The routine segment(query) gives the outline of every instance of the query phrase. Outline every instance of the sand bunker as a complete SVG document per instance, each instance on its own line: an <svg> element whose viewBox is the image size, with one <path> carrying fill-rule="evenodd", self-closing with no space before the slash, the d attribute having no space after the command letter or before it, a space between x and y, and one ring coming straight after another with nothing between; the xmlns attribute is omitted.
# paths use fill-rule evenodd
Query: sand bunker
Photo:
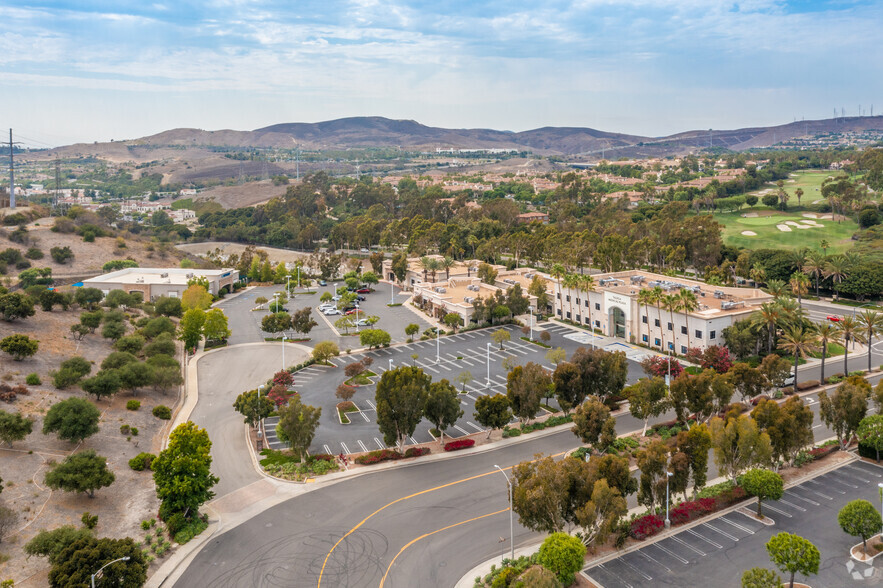
<svg viewBox="0 0 883 588"><path fill-rule="evenodd" d="M747 230L743 231L740 233L745 236L757 236L757 233L753 231Z"/></svg>
<svg viewBox="0 0 883 588"><path fill-rule="evenodd" d="M803 213L802 216L806 218L809 218L814 219L818 218L818 215L814 213Z"/></svg>
<svg viewBox="0 0 883 588"><path fill-rule="evenodd" d="M778 230L782 231L783 232L790 232L792 231L791 227L786 224L778 224L777 226Z"/></svg>
<svg viewBox="0 0 883 588"><path fill-rule="evenodd" d="M798 223L794 221L785 221L784 225L785 224L795 227L799 227L802 226Z"/></svg>
<svg viewBox="0 0 883 588"><path fill-rule="evenodd" d="M747 218L754 218L758 217L758 214L753 212L751 213L746 213L741 215L742 217Z"/></svg>
<svg viewBox="0 0 883 588"><path fill-rule="evenodd" d="M804 224L812 226L824 226L814 220L805 220L801 222L805 223Z"/></svg>

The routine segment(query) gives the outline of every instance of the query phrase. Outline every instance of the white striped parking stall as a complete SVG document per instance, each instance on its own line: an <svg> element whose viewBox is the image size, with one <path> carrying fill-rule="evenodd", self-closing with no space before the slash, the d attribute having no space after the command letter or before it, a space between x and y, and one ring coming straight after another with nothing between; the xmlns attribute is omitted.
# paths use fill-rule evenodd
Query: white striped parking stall
<svg viewBox="0 0 883 588"><path fill-rule="evenodd" d="M643 549L638 551L638 554L642 556L646 559L656 564L670 573L672 572L672 570L645 552L645 549Z"/></svg>
<svg viewBox="0 0 883 588"><path fill-rule="evenodd" d="M379 449L385 449L386 447L379 439L375 437L374 440L377 445L378 445Z"/></svg>
<svg viewBox="0 0 883 588"><path fill-rule="evenodd" d="M344 442L340 442L341 445L345 454L347 454L351 453L349 449L345 443Z"/></svg>
<svg viewBox="0 0 883 588"><path fill-rule="evenodd" d="M788 518L792 518L792 515L782 510L778 509L770 504L765 504L763 507L764 510L770 510Z"/></svg>
<svg viewBox="0 0 883 588"><path fill-rule="evenodd" d="M687 529L686 532L697 538L706 542L719 549L721 549L724 547L722 545L700 534L692 529Z"/></svg>
<svg viewBox="0 0 883 588"><path fill-rule="evenodd" d="M369 450L361 440L357 440L357 442L363 452L367 452Z"/></svg>
<svg viewBox="0 0 883 588"><path fill-rule="evenodd" d="M671 539L698 554L703 557L707 555L706 553L691 545L682 540L676 536L672 536Z"/></svg>
<svg viewBox="0 0 883 588"><path fill-rule="evenodd" d="M719 534L724 536L733 541L739 542L739 538L732 535L727 532L717 528L709 523L706 523L702 526L714 531Z"/></svg>

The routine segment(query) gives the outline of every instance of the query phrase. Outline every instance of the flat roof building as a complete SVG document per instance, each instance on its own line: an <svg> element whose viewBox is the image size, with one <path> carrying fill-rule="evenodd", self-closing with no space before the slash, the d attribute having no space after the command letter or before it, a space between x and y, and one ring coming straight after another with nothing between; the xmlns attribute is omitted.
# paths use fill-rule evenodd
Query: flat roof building
<svg viewBox="0 0 883 588"><path fill-rule="evenodd" d="M239 271L234 269L207 270L201 269L169 268L127 268L92 278L83 281L83 287L91 287L100 289L106 294L112 290L123 290L129 293L141 292L144 300L152 300L160 296L180 297L188 286L188 280L202 277L207 279L210 293L217 295L224 287L231 291L233 283L239 280Z"/></svg>

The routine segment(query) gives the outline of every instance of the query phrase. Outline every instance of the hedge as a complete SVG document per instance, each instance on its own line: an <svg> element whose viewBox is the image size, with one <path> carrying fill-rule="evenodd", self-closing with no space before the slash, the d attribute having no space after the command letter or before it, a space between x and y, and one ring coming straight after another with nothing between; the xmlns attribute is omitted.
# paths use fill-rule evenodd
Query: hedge
<svg viewBox="0 0 883 588"><path fill-rule="evenodd" d="M164 405L158 405L153 408L152 412L153 416L162 420L171 420L171 409Z"/></svg>
<svg viewBox="0 0 883 588"><path fill-rule="evenodd" d="M406 450L404 456L406 458L419 457L430 453L430 449L423 447L411 447Z"/></svg>
<svg viewBox="0 0 883 588"><path fill-rule="evenodd" d="M808 381L797 383L797 390L801 391L816 387L820 385L820 382L817 380L808 380Z"/></svg>
<svg viewBox="0 0 883 588"><path fill-rule="evenodd" d="M404 457L396 451L389 449L383 449L381 450L375 450L355 458L355 463L362 465L371 465L390 460L398 460Z"/></svg>
<svg viewBox="0 0 883 588"><path fill-rule="evenodd" d="M634 539L642 540L659 532L664 526L664 520L655 514L650 514L636 519L631 523L629 533Z"/></svg>
<svg viewBox="0 0 883 588"><path fill-rule="evenodd" d="M145 469L150 469L152 461L157 457L150 453L143 452L130 459L128 463L131 469L138 471L142 471Z"/></svg>
<svg viewBox="0 0 883 588"><path fill-rule="evenodd" d="M449 442L444 445L444 449L446 452L459 450L472 447L475 443L475 439L458 439L453 441Z"/></svg>

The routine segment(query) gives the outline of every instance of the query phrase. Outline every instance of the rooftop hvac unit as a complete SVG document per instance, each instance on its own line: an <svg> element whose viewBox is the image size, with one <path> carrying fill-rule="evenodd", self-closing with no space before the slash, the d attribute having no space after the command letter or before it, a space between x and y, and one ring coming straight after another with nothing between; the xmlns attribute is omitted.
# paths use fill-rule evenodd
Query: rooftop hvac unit
<svg viewBox="0 0 883 588"><path fill-rule="evenodd" d="M648 287L653 288L660 285L660 282L653 280L654 281L649 281L647 285Z"/></svg>
<svg viewBox="0 0 883 588"><path fill-rule="evenodd" d="M599 282L600 285L603 286L607 285L610 282L614 280L610 279L600 279Z"/></svg>
<svg viewBox="0 0 883 588"><path fill-rule="evenodd" d="M727 310L733 308L734 304L734 303L727 301L725 301L721 303L721 309L723 310Z"/></svg>
<svg viewBox="0 0 883 588"><path fill-rule="evenodd" d="M718 299L720 299L725 298L725 294L723 291L717 290L715 291L714 292L714 297Z"/></svg>
<svg viewBox="0 0 883 588"><path fill-rule="evenodd" d="M192 273L187 273L186 276L187 279L190 279L194 277L194 274Z"/></svg>
<svg viewBox="0 0 883 588"><path fill-rule="evenodd" d="M464 302L468 303L470 304L474 302L474 297L472 297L466 296L468 297L464 297Z"/></svg>
<svg viewBox="0 0 883 588"><path fill-rule="evenodd" d="M435 287L435 292L440 293L446 293L446 288L442 287L437 287L436 289Z"/></svg>
<svg viewBox="0 0 883 588"><path fill-rule="evenodd" d="M525 278L530 279L532 279L535 275L536 274L532 272L528 272L524 274Z"/></svg>
<svg viewBox="0 0 883 588"><path fill-rule="evenodd" d="M516 284L516 281L511 279L507 279L509 278L503 280L503 282L507 284L514 285Z"/></svg>
<svg viewBox="0 0 883 588"><path fill-rule="evenodd" d="M169 274L167 272L163 272L160 277L163 278L168 278Z"/></svg>
<svg viewBox="0 0 883 588"><path fill-rule="evenodd" d="M630 282L633 284L639 284L643 282L644 278L643 276L638 275L634 276L630 276Z"/></svg>

